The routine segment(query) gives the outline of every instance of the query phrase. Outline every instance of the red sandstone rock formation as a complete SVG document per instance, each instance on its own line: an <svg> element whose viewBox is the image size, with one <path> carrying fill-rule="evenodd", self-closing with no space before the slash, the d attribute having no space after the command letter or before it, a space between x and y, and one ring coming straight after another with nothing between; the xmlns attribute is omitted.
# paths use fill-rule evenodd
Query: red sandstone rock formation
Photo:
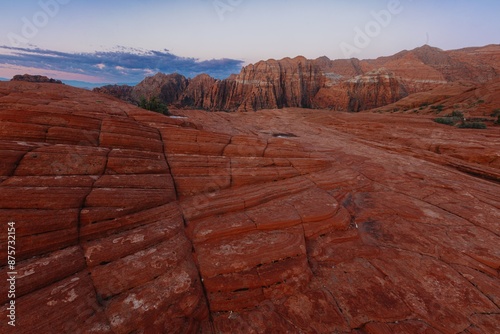
<svg viewBox="0 0 500 334"><path fill-rule="evenodd" d="M159 74L148 78L135 87L127 100L138 100L143 97L148 98L156 96L168 104L174 104L180 107L196 108L214 111L252 111L267 109L292 107L317 108L351 111L365 110L389 105L415 93L425 92L460 82L478 84L482 84L497 79L500 72L500 49L498 45L449 51L445 51L425 45L410 51L403 51L392 56L378 58L374 60L331 60L326 57L310 60L301 57L262 61L243 68L240 73L225 80L216 80L205 74L189 80L178 74L167 75ZM124 99L123 94L104 91Z"/></svg>
<svg viewBox="0 0 500 334"><path fill-rule="evenodd" d="M47 83L51 83L62 84L62 81L51 78L49 78L45 76L24 74L25 75L16 75L10 80L13 81L23 81L28 82Z"/></svg>
<svg viewBox="0 0 500 334"><path fill-rule="evenodd" d="M143 98L149 99L154 96L160 98L165 103L172 104L179 100L182 93L186 88L188 84L188 80L183 76L177 73L168 75L159 73L155 75L147 78L133 88L131 95L134 100L139 101Z"/></svg>
<svg viewBox="0 0 500 334"><path fill-rule="evenodd" d="M239 74L225 80L217 81L206 75L199 76L189 81L188 87L178 102L182 106L195 107L209 110L244 111L254 111L269 108L298 107L313 107L312 101L325 79L319 67L315 65L314 61L308 60L303 57L298 57L293 59L287 58L278 61L274 60L263 61L253 65L246 66Z"/></svg>
<svg viewBox="0 0 500 334"><path fill-rule="evenodd" d="M494 333L500 326L499 186L498 127L482 131L456 129L433 123L430 119L406 115L351 114L317 110L294 109L235 114L176 111L189 119L168 117L86 91L65 86L16 82L0 83L0 222L16 222L16 332L23 333L389 333ZM0 277L7 277L7 230L0 232ZM0 308L5 315L10 300L4 288L0 296ZM0 322L0 333L12 332L6 320ZM490 181L480 178L489 174Z"/></svg>
<svg viewBox="0 0 500 334"><path fill-rule="evenodd" d="M235 79L234 87L226 103L226 108L230 110L235 109L245 111L252 111L269 108L298 107L312 107L312 100L324 82L324 77L320 68L312 61L308 60L303 57L297 57L293 59L287 58L278 61L272 60L264 61L245 67Z"/></svg>
<svg viewBox="0 0 500 334"><path fill-rule="evenodd" d="M443 88L453 83L464 82L483 84L497 78L500 71L500 48L496 46L489 46L482 48L474 48L452 51L444 51L427 45L410 51L403 51L395 55L376 59L359 61L355 59L329 62L324 57L317 60L330 81L319 92L315 97L315 106L319 108L329 108L339 110L358 111L381 107L391 104L415 93L426 92L439 87Z"/></svg>
<svg viewBox="0 0 500 334"><path fill-rule="evenodd" d="M213 78L206 74L201 74L192 79L189 80L187 88L184 90L181 96L178 101L178 105L182 106L194 108L206 109L210 108L211 104L212 95L212 89L217 81Z"/></svg>
<svg viewBox="0 0 500 334"><path fill-rule="evenodd" d="M133 86L125 85L108 85L106 86L98 87L93 89L94 92L113 96L120 99L130 103L134 104L139 101L137 101L133 98L132 97L132 93L134 88Z"/></svg>
<svg viewBox="0 0 500 334"><path fill-rule="evenodd" d="M315 106L319 108L330 108L338 110L344 110L356 112L375 108L393 103L409 95L411 90L402 79L384 69L378 69L345 81L341 84L323 88L315 98Z"/></svg>

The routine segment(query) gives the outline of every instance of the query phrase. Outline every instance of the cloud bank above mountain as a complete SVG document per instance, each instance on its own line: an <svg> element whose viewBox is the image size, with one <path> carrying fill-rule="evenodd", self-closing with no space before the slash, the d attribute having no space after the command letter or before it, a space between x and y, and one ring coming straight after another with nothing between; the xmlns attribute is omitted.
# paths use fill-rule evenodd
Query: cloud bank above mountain
<svg viewBox="0 0 500 334"><path fill-rule="evenodd" d="M179 73L187 77L193 77L202 73L206 73L216 78L223 79L234 73L239 73L244 61L235 59L224 59L200 60L195 58L179 57L166 50L159 51L153 50L134 49L122 47L117 47L110 51L100 51L84 53L72 53L36 48L29 48L5 46L0 46L0 66L22 69L35 69L51 73L58 74L60 78L70 80L83 80L98 82L127 82L132 83L141 81L145 77L159 72L168 73Z"/></svg>

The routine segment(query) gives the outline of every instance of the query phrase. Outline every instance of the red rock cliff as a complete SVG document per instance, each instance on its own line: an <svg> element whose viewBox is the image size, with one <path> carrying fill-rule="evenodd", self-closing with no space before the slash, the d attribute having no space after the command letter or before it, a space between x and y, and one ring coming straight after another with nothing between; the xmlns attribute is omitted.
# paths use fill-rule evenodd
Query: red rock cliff
<svg viewBox="0 0 500 334"><path fill-rule="evenodd" d="M188 80L183 76L176 73L167 75L162 73L158 73L152 77L148 77L136 86L134 88L131 95L137 102L142 98L148 99L154 96L158 97L165 103L172 104L178 101L188 85Z"/></svg>
<svg viewBox="0 0 500 334"><path fill-rule="evenodd" d="M250 65L242 69L241 73L236 77L233 92L229 98L230 101L229 108L245 111L252 111L262 109L292 107L301 107L308 108L312 107L312 100L325 81L324 75L319 66L314 63L314 61L308 60L303 57L298 57L293 59L287 58L279 61L271 60L260 62L254 65Z"/></svg>
<svg viewBox="0 0 500 334"><path fill-rule="evenodd" d="M314 62L303 57L298 57L293 59L287 58L278 61L274 60L262 61L256 64L244 67L239 74L225 80L217 81L205 75L197 77L191 80L181 99L180 104L188 106L198 107L209 110L244 111L254 111L269 108L300 107L313 107L312 100L323 84L325 79L321 69Z"/></svg>
<svg viewBox="0 0 500 334"><path fill-rule="evenodd" d="M380 107L393 103L413 93L424 92L454 82L486 83L500 76L500 46L496 45L450 51L444 51L427 45L410 51L402 51L392 56L369 60L331 60L326 57L310 60L301 57L262 61L243 68L240 73L224 80L216 80L206 75L201 75L189 80L178 74L165 75L160 74L147 78L133 89L132 98L137 100L141 97L157 96L167 104L208 110L243 111L291 107L316 108L326 108L340 110L357 111Z"/></svg>

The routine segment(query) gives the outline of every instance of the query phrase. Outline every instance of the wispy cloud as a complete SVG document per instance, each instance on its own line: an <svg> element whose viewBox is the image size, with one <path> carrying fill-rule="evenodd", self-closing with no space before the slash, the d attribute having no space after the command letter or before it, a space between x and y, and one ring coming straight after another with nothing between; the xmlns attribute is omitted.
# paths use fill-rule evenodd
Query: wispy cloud
<svg viewBox="0 0 500 334"><path fill-rule="evenodd" d="M98 51L90 53L71 53L35 48L26 48L6 46L0 46L0 63L4 66L35 68L44 71L53 71L90 77L110 83L119 82L139 82L146 76L159 72L168 73L176 72L188 77L193 77L202 73L206 73L216 78L223 79L234 73L239 73L244 61L233 59L217 59L201 61L195 58L179 57L165 50L161 51L134 49L118 47L111 51Z"/></svg>

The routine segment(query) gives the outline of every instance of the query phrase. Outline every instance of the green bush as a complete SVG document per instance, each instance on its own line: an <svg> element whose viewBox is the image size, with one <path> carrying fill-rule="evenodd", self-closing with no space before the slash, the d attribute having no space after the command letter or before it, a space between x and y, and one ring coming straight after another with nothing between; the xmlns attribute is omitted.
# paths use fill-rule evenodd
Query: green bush
<svg viewBox="0 0 500 334"><path fill-rule="evenodd" d="M456 121L454 118L448 117L444 117L440 118L436 118L435 117L434 122L441 124L448 125L455 125Z"/></svg>
<svg viewBox="0 0 500 334"><path fill-rule="evenodd" d="M487 127L485 123L481 122L464 122L459 125L459 128L477 129L486 129Z"/></svg>
<svg viewBox="0 0 500 334"><path fill-rule="evenodd" d="M463 112L456 110L454 111L446 117L452 117L463 118L464 116Z"/></svg>
<svg viewBox="0 0 500 334"><path fill-rule="evenodd" d="M444 105L437 105L435 106L431 106L432 111L433 110L436 110L437 114L438 113L444 110Z"/></svg>
<svg viewBox="0 0 500 334"><path fill-rule="evenodd" d="M144 109L160 113L166 115L170 115L169 110L168 112L168 107L156 97L152 97L148 99L147 99L143 97L139 100L138 106Z"/></svg>

